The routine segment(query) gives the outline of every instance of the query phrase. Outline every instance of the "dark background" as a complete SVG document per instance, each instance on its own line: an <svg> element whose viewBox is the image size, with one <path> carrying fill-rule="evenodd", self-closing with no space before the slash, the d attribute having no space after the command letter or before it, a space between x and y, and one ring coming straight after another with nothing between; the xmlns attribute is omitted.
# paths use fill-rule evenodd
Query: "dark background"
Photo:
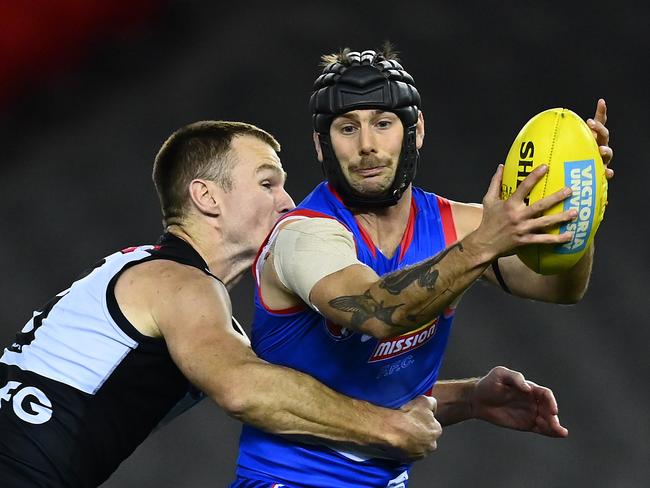
<svg viewBox="0 0 650 488"><path fill-rule="evenodd" d="M597 252L590 290L580 305L565 307L518 300L480 283L469 291L458 313L443 370L443 379L481 375L499 363L524 372L528 377L553 389L560 403L561 420L570 429L569 439L557 440L501 429L475 421L446 428L436 453L413 468L411 487L641 487L650 484L648 320L646 274L650 267L646 248L649 168L648 77L650 8L647 3L497 2L277 2L224 5L207 1L37 0L0 4L0 223L4 232L0 241L0 340L6 345L35 309L69 284L81 269L118 248L154 241L161 230L159 210L150 177L152 159L164 139L176 128L199 119L228 119L252 122L274 133L284 145L281 155L289 177L287 188L298 202L321 177L313 153L307 102L320 54L348 46L358 50L377 47L387 38L396 44L422 95L427 132L417 184L454 200L480 201L497 163L502 162L517 131L531 116L549 107L569 107L584 117L592 116L598 96L607 99L616 178L610 186L609 206L597 240ZM233 476L239 425L207 401L168 427L152 435L104 486L109 487L223 487ZM251 283L247 280L232 293L234 308L243 324L251 318Z"/></svg>

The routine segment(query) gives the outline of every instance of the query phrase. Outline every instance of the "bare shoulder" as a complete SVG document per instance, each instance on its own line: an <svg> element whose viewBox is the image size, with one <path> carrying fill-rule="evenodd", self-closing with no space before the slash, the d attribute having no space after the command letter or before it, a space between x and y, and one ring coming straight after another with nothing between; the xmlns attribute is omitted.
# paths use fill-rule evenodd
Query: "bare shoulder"
<svg viewBox="0 0 650 488"><path fill-rule="evenodd" d="M478 227L482 219L483 207L481 204L450 201L454 223L456 228L457 238L461 240Z"/></svg>
<svg viewBox="0 0 650 488"><path fill-rule="evenodd" d="M186 323L190 317L194 316L194 312L211 312L230 317L230 301L225 287L218 281L197 268L168 260L160 259L138 264L124 271L115 285L115 295L120 308L129 321L143 334L154 337L163 337L169 327L180 322Z"/></svg>

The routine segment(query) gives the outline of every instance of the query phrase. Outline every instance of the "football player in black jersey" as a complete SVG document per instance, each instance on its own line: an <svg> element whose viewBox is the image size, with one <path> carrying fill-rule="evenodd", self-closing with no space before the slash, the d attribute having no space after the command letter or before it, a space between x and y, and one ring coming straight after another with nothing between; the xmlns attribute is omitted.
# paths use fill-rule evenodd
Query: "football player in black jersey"
<svg viewBox="0 0 650 488"><path fill-rule="evenodd" d="M200 399L199 389L233 417L273 433L314 436L345 444L371 446L397 458L419 459L434 450L441 428L435 417L436 401L420 396L399 410L382 409L338 394L307 375L257 359L241 329L233 325L228 289L249 269L258 248L278 217L295 206L284 188L285 174L277 154L280 146L271 135L252 125L230 122L198 122L178 130L165 143L155 159L153 177L161 201L165 231L158 244L125 249L106 257L35 314L0 357L0 485L5 486L88 487L100 485L161 421Z"/></svg>

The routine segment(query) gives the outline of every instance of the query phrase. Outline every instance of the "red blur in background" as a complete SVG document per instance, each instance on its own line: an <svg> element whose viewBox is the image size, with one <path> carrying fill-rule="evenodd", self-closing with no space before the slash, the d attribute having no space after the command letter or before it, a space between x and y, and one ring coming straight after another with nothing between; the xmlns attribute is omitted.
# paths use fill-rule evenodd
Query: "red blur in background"
<svg viewBox="0 0 650 488"><path fill-rule="evenodd" d="M4 108L31 89L40 86L60 73L71 70L81 64L94 49L111 40L140 30L146 27L166 5L165 1L155 0L39 0L11 0L0 3L0 109Z"/></svg>

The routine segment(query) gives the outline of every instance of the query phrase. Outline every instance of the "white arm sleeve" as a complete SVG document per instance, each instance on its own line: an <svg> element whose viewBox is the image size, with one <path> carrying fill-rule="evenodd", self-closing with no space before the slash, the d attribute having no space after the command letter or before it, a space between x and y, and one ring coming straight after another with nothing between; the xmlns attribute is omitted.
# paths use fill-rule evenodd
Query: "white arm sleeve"
<svg viewBox="0 0 650 488"><path fill-rule="evenodd" d="M273 251L273 262L276 273L279 279L284 286L299 296L305 303L314 308L309 299L309 295L314 285L324 277L351 265L356 264L363 264L357 258L353 234L337 220L326 218L305 218L288 224L280 230L274 244Z"/></svg>

